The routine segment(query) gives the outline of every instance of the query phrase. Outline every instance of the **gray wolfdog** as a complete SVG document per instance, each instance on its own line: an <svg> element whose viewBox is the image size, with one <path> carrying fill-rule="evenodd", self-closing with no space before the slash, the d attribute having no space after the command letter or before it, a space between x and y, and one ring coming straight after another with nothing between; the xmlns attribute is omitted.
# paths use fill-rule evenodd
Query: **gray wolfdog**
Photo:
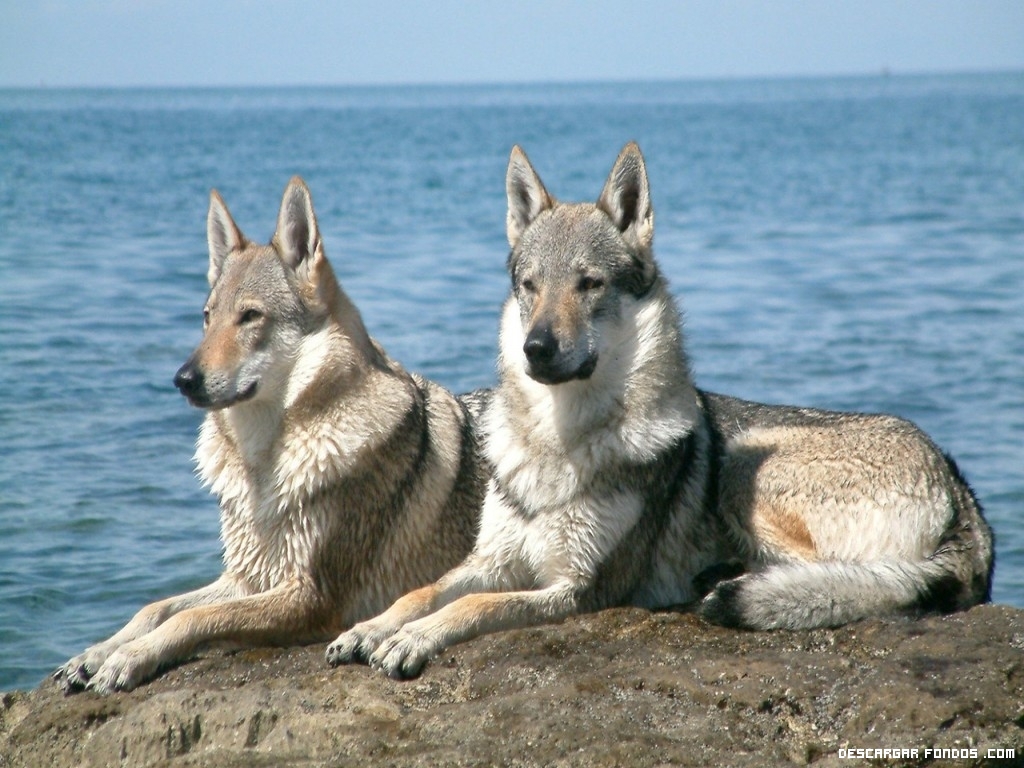
<svg viewBox="0 0 1024 768"><path fill-rule="evenodd" d="M493 465L476 545L467 559L433 585L411 592L379 617L356 625L327 648L331 664L363 659L395 677L414 676L441 648L486 632L559 620L571 614L625 604L647 607L695 606L706 619L728 626L757 629L836 626L868 616L962 609L989 598L993 539L973 494L953 463L916 426L895 417L762 405L700 391L692 382L677 309L652 254L653 216L645 164L638 147L630 143L621 153L596 204L560 204L549 194L521 149L513 148L507 176L510 295L501 317L499 386L482 419L485 454Z"/></svg>
<svg viewBox="0 0 1024 768"><path fill-rule="evenodd" d="M129 689L206 645L237 647L327 641L358 620L373 616L410 589L432 582L466 557L474 541L488 476L471 428L487 393L457 399L437 385L403 371L368 334L357 310L341 289L326 258L307 186L295 177L285 191L274 236L269 247L251 243L242 235L217 191L212 192L208 220L210 294L204 310L204 339L175 376L175 384L193 405L208 410L197 441L197 470L220 500L225 572L202 589L145 606L119 633L74 658L55 673L68 691L84 687L100 692Z"/></svg>

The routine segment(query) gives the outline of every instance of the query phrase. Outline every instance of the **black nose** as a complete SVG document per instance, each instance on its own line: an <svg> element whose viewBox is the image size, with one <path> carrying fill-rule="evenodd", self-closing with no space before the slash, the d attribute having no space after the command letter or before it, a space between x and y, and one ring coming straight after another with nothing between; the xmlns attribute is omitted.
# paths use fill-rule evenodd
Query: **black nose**
<svg viewBox="0 0 1024 768"><path fill-rule="evenodd" d="M177 372L174 377L174 385L185 395L193 395L202 388L203 382L203 374L198 368L190 361L184 364Z"/></svg>
<svg viewBox="0 0 1024 768"><path fill-rule="evenodd" d="M557 341L549 326L537 326L530 331L524 344L524 353L531 364L542 364L550 362L554 357L558 347Z"/></svg>

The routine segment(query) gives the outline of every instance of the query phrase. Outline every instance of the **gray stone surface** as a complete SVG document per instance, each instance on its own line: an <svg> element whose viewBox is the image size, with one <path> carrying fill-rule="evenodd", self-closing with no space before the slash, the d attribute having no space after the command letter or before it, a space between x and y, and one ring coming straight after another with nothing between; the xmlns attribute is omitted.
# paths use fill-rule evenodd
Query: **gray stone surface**
<svg viewBox="0 0 1024 768"><path fill-rule="evenodd" d="M708 626L692 615L617 609L571 619L562 624L487 636L446 651L415 681L397 683L361 666L330 669L324 661L324 646L209 654L170 671L132 693L101 697L88 693L65 697L51 681L32 692L7 693L0 704L0 766L323 766L346 765L457 766L856 765L1023 765L1024 756L1024 611L990 604L956 615L912 621L868 621L831 631L745 633ZM843 760L840 749L917 749L917 757ZM977 750L977 758L934 761L926 749ZM1016 749L1016 759L994 759L998 749Z"/></svg>

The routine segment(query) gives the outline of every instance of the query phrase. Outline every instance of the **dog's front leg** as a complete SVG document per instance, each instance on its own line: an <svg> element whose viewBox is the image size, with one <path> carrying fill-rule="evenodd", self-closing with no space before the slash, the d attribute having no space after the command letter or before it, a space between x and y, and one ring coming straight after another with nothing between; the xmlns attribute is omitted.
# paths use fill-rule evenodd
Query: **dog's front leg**
<svg viewBox="0 0 1024 768"><path fill-rule="evenodd" d="M176 614L188 609L232 599L245 594L241 583L223 574L217 581L196 590L149 604L140 610L122 629L105 641L95 644L71 659L55 671L53 677L61 682L66 692L83 689L109 657L120 647L147 634Z"/></svg>
<svg viewBox="0 0 1024 768"><path fill-rule="evenodd" d="M212 645L235 647L294 644L321 640L330 621L329 611L319 597L306 587L289 586L223 602L186 609L169 618L150 632L120 646L105 661L88 683L87 688L102 693L131 690L154 675L159 669L184 659L200 648Z"/></svg>
<svg viewBox="0 0 1024 768"><path fill-rule="evenodd" d="M427 661L448 646L491 632L560 621L578 612L580 590L573 584L559 584L542 590L472 594L461 598L425 617L408 623L381 643L369 660L371 665L394 678L411 678L419 675Z"/></svg>
<svg viewBox="0 0 1024 768"><path fill-rule="evenodd" d="M389 608L377 617L357 624L339 636L328 648L326 654L328 663L333 666L355 662L367 662L382 642L396 633L407 623L427 615L467 594L494 588L494 580L486 574L495 572L478 556L472 553L464 562L450 571L433 584L413 591L400 598Z"/></svg>

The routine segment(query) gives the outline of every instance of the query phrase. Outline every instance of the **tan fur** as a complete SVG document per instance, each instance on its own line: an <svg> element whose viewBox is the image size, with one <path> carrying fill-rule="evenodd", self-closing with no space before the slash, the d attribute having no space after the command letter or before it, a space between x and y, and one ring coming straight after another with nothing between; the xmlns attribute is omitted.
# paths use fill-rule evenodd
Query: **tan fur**
<svg viewBox="0 0 1024 768"><path fill-rule="evenodd" d="M807 526L800 513L787 506L775 506L765 503L755 505L749 526L754 538L762 542L764 547L774 551L787 553L790 558L797 560L813 560L817 558L817 553L813 539Z"/></svg>
<svg viewBox="0 0 1024 768"><path fill-rule="evenodd" d="M698 390L690 377L677 308L651 254L654 222L644 161L638 147L630 143L619 155L596 205L555 203L520 149L513 149L506 178L512 292L502 312L498 387L483 420L485 452L494 466L473 554L434 585L341 635L327 650L331 664L364 659L393 677L415 676L439 650L483 632L560 620L573 613L624 604L655 608L690 604L711 622L752 629L831 627L872 616L958 610L988 599L992 568L992 536L976 500L955 464L920 429L900 418L753 403Z"/></svg>
<svg viewBox="0 0 1024 768"><path fill-rule="evenodd" d="M404 592L434 580L466 556L475 534L486 474L471 431L470 401L487 395L471 395L462 403L439 386L403 371L370 337L356 308L342 291L323 250L307 187L296 177L286 189L274 237L269 247L250 243L234 223L218 193L212 193L208 225L211 291L205 308L204 338L176 377L176 384L193 404L208 410L197 441L196 459L200 475L220 501L225 573L208 587L144 607L120 632L70 661L56 673L70 691L84 686L102 693L129 689L204 647L306 643L327 640L359 620L377 614Z"/></svg>
<svg viewBox="0 0 1024 768"><path fill-rule="evenodd" d="M877 550L876 538L850 536L850 530L900 531L891 555L910 558L925 558L942 532L945 518L927 512L947 506L947 471L942 458L905 422L885 416L846 417L840 430L818 426L789 426L752 429L729 441L723 472L730 479L723 487L721 503L725 520L733 521L751 556L763 562L809 559L859 558ZM923 526L905 530L895 528L889 510L898 503L906 520L934 520L931 528ZM922 469L908 475L907 464ZM837 478L849 478L843 484Z"/></svg>

